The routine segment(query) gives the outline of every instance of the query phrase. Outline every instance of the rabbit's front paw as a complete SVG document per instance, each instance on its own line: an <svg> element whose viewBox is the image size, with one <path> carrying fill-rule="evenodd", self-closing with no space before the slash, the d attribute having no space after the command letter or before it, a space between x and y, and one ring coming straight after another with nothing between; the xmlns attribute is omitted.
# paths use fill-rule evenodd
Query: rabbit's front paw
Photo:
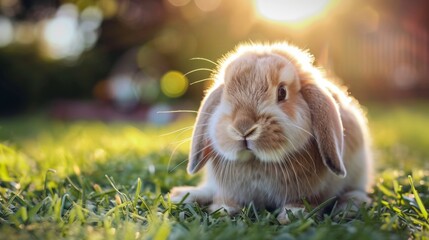
<svg viewBox="0 0 429 240"><path fill-rule="evenodd" d="M183 186L181 187L174 187L170 192L170 198L173 203L180 203L178 202L188 203L197 202L201 204L204 204L212 202L213 198L213 193L210 188L202 187L195 187Z"/></svg>

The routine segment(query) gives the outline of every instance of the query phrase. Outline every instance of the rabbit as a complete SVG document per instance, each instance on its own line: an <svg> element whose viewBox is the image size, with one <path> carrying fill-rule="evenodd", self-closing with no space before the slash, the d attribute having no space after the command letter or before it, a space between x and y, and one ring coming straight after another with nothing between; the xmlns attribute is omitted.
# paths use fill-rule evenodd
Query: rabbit
<svg viewBox="0 0 429 240"><path fill-rule="evenodd" d="M345 209L349 201L358 206L372 202L367 193L371 184L372 168L372 158L370 150L370 140L365 115L356 100L348 95L345 89L329 81L323 74L321 70L313 65L314 58L306 51L287 43L282 42L270 44L243 44L220 60L220 64L214 76L215 82L209 89L199 109L193 131L187 170L190 175L196 173L205 167L204 179L199 186L194 187L186 186L173 188L170 192L172 202L195 202L208 205L211 212L223 208L230 215L238 213L242 207L252 203L259 209L277 209L279 213L277 219L282 224L289 224L288 210L294 213L304 211L304 199L314 207L332 197L338 197L337 209Z"/></svg>

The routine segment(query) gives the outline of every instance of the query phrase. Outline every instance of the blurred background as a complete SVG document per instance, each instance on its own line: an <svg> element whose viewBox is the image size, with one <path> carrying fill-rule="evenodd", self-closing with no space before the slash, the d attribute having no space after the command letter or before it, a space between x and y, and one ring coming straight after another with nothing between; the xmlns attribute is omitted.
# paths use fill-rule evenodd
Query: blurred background
<svg viewBox="0 0 429 240"><path fill-rule="evenodd" d="M177 109L197 109L209 80L196 84L191 83L209 78L212 69L216 66L208 60L215 61L238 44L251 41L256 42L288 41L302 48L308 49L316 56L316 64L327 68L329 74L339 78L361 102L387 103L414 100L429 100L429 1L425 0L351 0L347 1L331 0L234 0L85 0L0 0L0 116L45 112L57 119L99 119L104 120L127 119L160 123L168 123L173 115L155 114L159 111Z"/></svg>

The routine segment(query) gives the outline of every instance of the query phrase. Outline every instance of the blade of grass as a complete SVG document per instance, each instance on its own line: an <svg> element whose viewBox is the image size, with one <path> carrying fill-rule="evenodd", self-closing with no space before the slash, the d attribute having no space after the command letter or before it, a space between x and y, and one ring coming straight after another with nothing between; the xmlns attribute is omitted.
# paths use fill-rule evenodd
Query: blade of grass
<svg viewBox="0 0 429 240"><path fill-rule="evenodd" d="M48 186L47 188L48 181L49 177L48 179L49 173L55 174L56 172L56 170L54 169L49 169L46 171L44 185L44 189L45 197L48 196Z"/></svg>
<svg viewBox="0 0 429 240"><path fill-rule="evenodd" d="M408 175L408 177L411 187L413 193L416 201L419 207L422 216L426 221L428 218L428 213L414 185L413 179L412 179L411 175Z"/></svg>
<svg viewBox="0 0 429 240"><path fill-rule="evenodd" d="M325 201L313 209L307 214L306 215L305 220L309 219L310 218L318 212L324 209L325 208L335 200L337 199L337 197L333 197L331 198L330 198Z"/></svg>
<svg viewBox="0 0 429 240"><path fill-rule="evenodd" d="M138 178L137 181L137 185L134 197L134 208L137 204L137 202L140 194L142 183L140 178Z"/></svg>

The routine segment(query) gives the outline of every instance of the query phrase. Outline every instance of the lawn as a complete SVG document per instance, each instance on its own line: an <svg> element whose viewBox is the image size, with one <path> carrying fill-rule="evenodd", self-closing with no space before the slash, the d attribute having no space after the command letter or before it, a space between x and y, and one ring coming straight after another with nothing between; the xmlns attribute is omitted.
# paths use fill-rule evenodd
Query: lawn
<svg viewBox="0 0 429 240"><path fill-rule="evenodd" d="M374 204L369 208L361 208L354 219L345 218L343 214L321 213L318 208L308 210L311 214L304 216L295 216L290 225L279 225L273 212L257 211L251 206L245 207L237 217L224 216L219 212L208 214L203 206L184 204L172 204L166 195L172 186L196 184L200 176L187 176L186 163L189 137L194 116L189 115L168 126L156 126L139 123L64 122L56 121L43 116L24 116L17 118L0 120L0 239L229 239L386 239L429 238L428 210L429 204L429 103L413 103L387 106L371 104L367 112L373 138L376 167L375 183L371 194Z"/></svg>

